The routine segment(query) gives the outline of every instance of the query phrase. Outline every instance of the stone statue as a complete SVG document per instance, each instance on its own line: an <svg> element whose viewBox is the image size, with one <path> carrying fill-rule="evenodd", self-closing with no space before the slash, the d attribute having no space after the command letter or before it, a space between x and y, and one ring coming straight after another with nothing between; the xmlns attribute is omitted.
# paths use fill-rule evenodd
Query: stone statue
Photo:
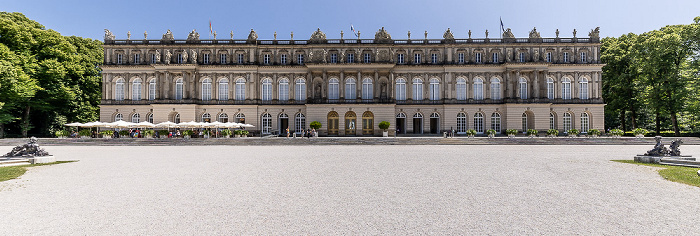
<svg viewBox="0 0 700 236"><path fill-rule="evenodd" d="M256 32L255 32L252 28L250 32L247 40L249 43L254 42L257 40L258 36Z"/></svg>
<svg viewBox="0 0 700 236"><path fill-rule="evenodd" d="M217 34L217 32L215 31L213 31L213 35L215 40L216 40Z"/></svg>
<svg viewBox="0 0 700 236"><path fill-rule="evenodd" d="M343 31L341 29L340 36L341 38L340 39L342 40L344 35Z"/></svg>
<svg viewBox="0 0 700 236"><path fill-rule="evenodd" d="M161 54L159 50L157 49L156 48L155 55L156 59L156 63L159 63L161 59Z"/></svg>
<svg viewBox="0 0 700 236"><path fill-rule="evenodd" d="M323 63L327 63L328 53L328 52L325 48L323 51Z"/></svg>
<svg viewBox="0 0 700 236"><path fill-rule="evenodd" d="M673 143L670 146L670 150L669 155L672 156L681 156L681 153L679 147L683 142L681 139L677 139L671 142Z"/></svg>
<svg viewBox="0 0 700 236"><path fill-rule="evenodd" d="M187 41L195 41L200 39L200 37L199 33L198 33L193 29L188 35Z"/></svg>
<svg viewBox="0 0 700 236"><path fill-rule="evenodd" d="M317 31L313 32L310 38L311 43L325 43L326 41L326 35L319 29L321 28L317 28Z"/></svg>
<svg viewBox="0 0 700 236"><path fill-rule="evenodd" d="M293 34L293 30L290 34L290 40L293 40L294 32ZM252 29L251 28L251 30L252 30Z"/></svg>
<svg viewBox="0 0 700 236"><path fill-rule="evenodd" d="M24 157L45 156L49 156L49 153L44 150L45 149L41 149L37 142L39 140L35 137L31 137L28 143L21 145L17 146L14 148L8 153L3 156L4 157Z"/></svg>
<svg viewBox="0 0 700 236"><path fill-rule="evenodd" d="M115 40L115 37L112 32L107 29L104 29L105 33L104 39L105 41L108 40Z"/></svg>
<svg viewBox="0 0 700 236"><path fill-rule="evenodd" d="M577 31L575 28L573 31L573 38L576 38Z"/></svg>
<svg viewBox="0 0 700 236"><path fill-rule="evenodd" d="M559 31L557 28L555 32L556 38L559 38Z"/></svg>
<svg viewBox="0 0 700 236"><path fill-rule="evenodd" d="M409 30L407 34L408 36L409 41L410 39L411 33Z"/></svg>
<svg viewBox="0 0 700 236"><path fill-rule="evenodd" d="M424 34L426 41L427 39L428 34L427 29Z"/></svg>
<svg viewBox="0 0 700 236"><path fill-rule="evenodd" d="M540 53L539 55L539 50L534 50L534 54L533 57L534 61L539 61L540 59L540 55L539 57Z"/></svg>
<svg viewBox="0 0 700 236"><path fill-rule="evenodd" d="M504 37L502 38L515 38L513 33L512 33L510 28L507 28L504 32L502 36Z"/></svg>
<svg viewBox="0 0 700 236"><path fill-rule="evenodd" d="M380 30L375 33L375 43L390 43L392 42L390 34L382 27Z"/></svg>
<svg viewBox="0 0 700 236"><path fill-rule="evenodd" d="M148 40L147 39L148 34L147 31L144 31L144 40Z"/></svg>
<svg viewBox="0 0 700 236"><path fill-rule="evenodd" d="M274 38L272 39L277 40L277 34L275 30L274 34Z"/></svg>
<svg viewBox="0 0 700 236"><path fill-rule="evenodd" d="M174 37L172 32L168 29L166 33L162 35L162 40L174 40Z"/></svg>
<svg viewBox="0 0 700 236"><path fill-rule="evenodd" d="M511 62L512 58L512 51L511 49L507 49L506 57L506 61L509 62Z"/></svg>
<svg viewBox="0 0 700 236"><path fill-rule="evenodd" d="M231 32L230 30L230 36L232 41L233 39L233 35L234 35L232 30Z"/></svg>
<svg viewBox="0 0 700 236"><path fill-rule="evenodd" d="M192 63L196 64L197 62L197 51L194 49L192 49L191 52L191 57Z"/></svg>
<svg viewBox="0 0 700 236"><path fill-rule="evenodd" d="M445 42L453 42L451 43L455 42L455 40L453 34L450 29L449 27L443 35L443 39L444 37Z"/></svg>
<svg viewBox="0 0 700 236"><path fill-rule="evenodd" d="M596 27L593 31L592 29L588 36L591 38L599 38L599 28L601 27Z"/></svg>
<svg viewBox="0 0 700 236"><path fill-rule="evenodd" d="M489 33L487 29L485 32L485 38L488 38Z"/></svg>
<svg viewBox="0 0 700 236"><path fill-rule="evenodd" d="M187 50L183 50L181 54L182 56L182 62L187 63L188 55Z"/></svg>
<svg viewBox="0 0 700 236"><path fill-rule="evenodd" d="M358 29L358 31L357 36L358 34L358 39L360 39L361 35L360 37L361 33Z"/></svg>
<svg viewBox="0 0 700 236"><path fill-rule="evenodd" d="M471 38L472 32L470 31L472 30L468 30L468 36L470 40Z"/></svg>
<svg viewBox="0 0 700 236"><path fill-rule="evenodd" d="M648 156L666 156L669 154L669 150L665 147L664 146L661 141L662 137L661 136L657 136L653 139L655 139L656 143L653 149L648 151L643 155Z"/></svg>
<svg viewBox="0 0 700 236"><path fill-rule="evenodd" d="M131 34L129 30L127 33L127 40L130 40Z"/></svg>
<svg viewBox="0 0 700 236"><path fill-rule="evenodd" d="M165 61L163 61L167 64L170 64L172 55L173 54L169 51L171 50L166 49L165 54Z"/></svg>
<svg viewBox="0 0 700 236"><path fill-rule="evenodd" d="M537 38L541 38L539 31L538 33L535 26L531 32L530 30L529 37L529 38L533 39Z"/></svg>

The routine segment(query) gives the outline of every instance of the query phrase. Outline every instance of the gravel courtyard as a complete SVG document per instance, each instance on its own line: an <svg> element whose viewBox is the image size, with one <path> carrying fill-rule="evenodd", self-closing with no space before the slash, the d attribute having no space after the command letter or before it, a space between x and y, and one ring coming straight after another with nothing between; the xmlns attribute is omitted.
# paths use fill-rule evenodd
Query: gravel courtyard
<svg viewBox="0 0 700 236"><path fill-rule="evenodd" d="M60 160L79 160L78 162L32 168L21 178L0 183L0 235L23 235L27 234L134 235L172 234L201 235L219 234L232 235L330 235L347 234L378 235L433 234L651 234L680 235L700 232L700 188L667 181L658 175L653 168L608 161L612 159L632 159L633 155L646 152L649 146L235 146L140 146L136 147L104 146L54 146L45 148ZM700 146L681 146L683 153L700 157Z"/></svg>

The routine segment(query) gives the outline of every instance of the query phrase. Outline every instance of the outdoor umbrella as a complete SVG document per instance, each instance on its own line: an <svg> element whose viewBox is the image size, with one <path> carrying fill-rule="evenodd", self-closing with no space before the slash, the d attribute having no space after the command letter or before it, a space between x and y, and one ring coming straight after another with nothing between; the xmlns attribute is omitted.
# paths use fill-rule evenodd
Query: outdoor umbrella
<svg viewBox="0 0 700 236"><path fill-rule="evenodd" d="M65 124L65 126L73 127L77 127L82 125L82 123L76 122L72 123Z"/></svg>
<svg viewBox="0 0 700 236"><path fill-rule="evenodd" d="M149 122L145 121L141 122L137 123L136 122L135 127L140 128L154 128L155 126L155 125Z"/></svg>
<svg viewBox="0 0 700 236"><path fill-rule="evenodd" d="M176 127L179 125L173 122L167 121L165 122L163 122L155 125L155 127L160 128L171 128Z"/></svg>

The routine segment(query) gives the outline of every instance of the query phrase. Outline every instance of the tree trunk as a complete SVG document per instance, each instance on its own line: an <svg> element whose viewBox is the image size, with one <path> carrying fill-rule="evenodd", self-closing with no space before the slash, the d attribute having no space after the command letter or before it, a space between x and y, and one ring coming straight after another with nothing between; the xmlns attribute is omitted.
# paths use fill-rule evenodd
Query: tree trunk
<svg viewBox="0 0 700 236"><path fill-rule="evenodd" d="M4 124L0 123L0 139L4 138L5 133L4 132Z"/></svg>
<svg viewBox="0 0 700 236"><path fill-rule="evenodd" d="M678 136L680 136L680 133L677 118L677 114L678 113L674 112L672 114L672 123L675 135Z"/></svg>
<svg viewBox="0 0 700 236"><path fill-rule="evenodd" d="M655 127L656 125L655 130L657 134L660 134L660 113L657 107L657 110L655 114L655 124L656 122Z"/></svg>
<svg viewBox="0 0 700 236"><path fill-rule="evenodd" d="M620 118L622 130L627 130L626 127L626 117L625 115L626 111L624 110L620 110Z"/></svg>
<svg viewBox="0 0 700 236"><path fill-rule="evenodd" d="M636 129L637 127L636 118L637 116L636 111L633 109L631 109L631 114L632 112L631 116L632 128L629 130Z"/></svg>
<svg viewBox="0 0 700 236"><path fill-rule="evenodd" d="M27 136L30 124L29 119L30 110L30 106L27 105L25 110L23 119L20 124L22 137L27 138Z"/></svg>

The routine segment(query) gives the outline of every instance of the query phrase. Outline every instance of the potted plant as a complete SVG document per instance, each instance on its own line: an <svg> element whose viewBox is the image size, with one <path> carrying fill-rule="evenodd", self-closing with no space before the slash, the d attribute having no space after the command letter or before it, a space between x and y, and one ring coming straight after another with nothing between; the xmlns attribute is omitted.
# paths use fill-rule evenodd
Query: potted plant
<svg viewBox="0 0 700 236"><path fill-rule="evenodd" d="M144 132L143 133L146 138L154 138L155 132L154 130L144 130Z"/></svg>
<svg viewBox="0 0 700 236"><path fill-rule="evenodd" d="M240 138L242 133L242 130L236 130L232 133L234 133L234 138Z"/></svg>
<svg viewBox="0 0 700 236"><path fill-rule="evenodd" d="M78 132L78 133L80 137L81 138L82 138L86 139L91 138L91 131L88 129L83 129Z"/></svg>
<svg viewBox="0 0 700 236"><path fill-rule="evenodd" d="M71 134L70 133L70 132L66 130L59 130L55 132L55 135L60 139L64 139Z"/></svg>
<svg viewBox="0 0 700 236"><path fill-rule="evenodd" d="M547 130L547 136L549 136L551 138L557 137L558 134L559 136L559 130L554 129L551 129Z"/></svg>
<svg viewBox="0 0 700 236"><path fill-rule="evenodd" d="M245 130L241 130L241 137L245 137L244 138L248 136L249 132L250 131Z"/></svg>
<svg viewBox="0 0 700 236"><path fill-rule="evenodd" d="M388 130L390 126L390 123L387 121L381 121L378 125L379 128L383 130L382 135L384 137L388 137Z"/></svg>
<svg viewBox="0 0 700 236"><path fill-rule="evenodd" d="M574 138L572 137L577 137L578 133L579 135L579 130L577 129L571 129L567 131L568 136Z"/></svg>
<svg viewBox="0 0 700 236"><path fill-rule="evenodd" d="M230 138L230 137L232 133L232 131L228 129L225 129L221 131L221 135L225 138Z"/></svg>
<svg viewBox="0 0 700 236"><path fill-rule="evenodd" d="M610 130L610 134L611 134L613 138L617 138L621 137L624 133L625 132L619 129L612 129L614 130Z"/></svg>
<svg viewBox="0 0 700 236"><path fill-rule="evenodd" d="M592 129L588 131L588 134L592 136L590 137L596 138L602 133L598 130L596 129Z"/></svg>
<svg viewBox="0 0 700 236"><path fill-rule="evenodd" d="M158 130L159 137L162 138L167 138L169 134L169 131L167 130Z"/></svg>
<svg viewBox="0 0 700 236"><path fill-rule="evenodd" d="M470 138L474 138L474 137L476 134L477 133L476 130L472 129L470 129L465 132L469 139Z"/></svg>
<svg viewBox="0 0 700 236"><path fill-rule="evenodd" d="M118 132L121 139L122 138L129 138L129 131L127 130L122 130Z"/></svg>
<svg viewBox="0 0 700 236"><path fill-rule="evenodd" d="M194 132L191 130L184 130L182 133L183 137L186 139L190 139Z"/></svg>
<svg viewBox="0 0 700 236"><path fill-rule="evenodd" d="M496 133L497 132L493 129L488 129L486 132L488 136L488 138L494 138Z"/></svg>
<svg viewBox="0 0 700 236"><path fill-rule="evenodd" d="M207 129L206 129L202 131L203 135L203 138L209 138L210 136L211 131Z"/></svg>
<svg viewBox="0 0 700 236"><path fill-rule="evenodd" d="M516 129L508 129L506 130L506 134L507 134L509 138L514 138L515 136L518 132Z"/></svg>
<svg viewBox="0 0 700 236"><path fill-rule="evenodd" d="M532 129L528 129L526 132L528 136L528 137L533 138L537 135L538 131L537 133L537 130Z"/></svg>
<svg viewBox="0 0 700 236"><path fill-rule="evenodd" d="M111 139L114 133L114 131L110 130L102 130L104 131L100 131L100 136L101 134L102 138L107 139Z"/></svg>
<svg viewBox="0 0 700 236"><path fill-rule="evenodd" d="M640 138L642 138L649 132L645 129L641 128L637 128L633 130L633 134L634 132L635 137Z"/></svg>
<svg viewBox="0 0 700 236"><path fill-rule="evenodd" d="M314 137L317 137L318 131L322 126L322 124L321 123L317 121L314 121L309 124L309 127L315 130Z"/></svg>

